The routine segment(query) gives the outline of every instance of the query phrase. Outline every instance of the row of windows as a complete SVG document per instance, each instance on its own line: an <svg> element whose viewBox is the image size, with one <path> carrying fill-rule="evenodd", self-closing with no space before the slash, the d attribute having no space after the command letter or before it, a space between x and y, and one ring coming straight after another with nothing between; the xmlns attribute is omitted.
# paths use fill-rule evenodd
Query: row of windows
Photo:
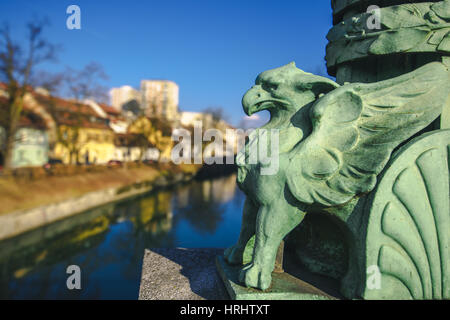
<svg viewBox="0 0 450 320"><path fill-rule="evenodd" d="M105 134L104 135L100 134L88 134L84 137L86 137L86 141L92 141L108 143L114 143L114 136Z"/></svg>
<svg viewBox="0 0 450 320"><path fill-rule="evenodd" d="M46 143L46 138L44 134L38 134L25 132L21 132L16 135L16 139L18 143L27 144L42 144Z"/></svg>
<svg viewBox="0 0 450 320"><path fill-rule="evenodd" d="M34 152L34 154L36 158L36 159L41 161L45 160L45 156L46 156L45 152L42 150L36 150L33 152L34 151L28 150L18 150L17 153L17 157L16 161L20 162L24 162L28 161L29 157L32 157Z"/></svg>
<svg viewBox="0 0 450 320"><path fill-rule="evenodd" d="M94 141L100 143L114 143L114 136L109 134L89 133L85 134L81 134L79 135L84 142ZM63 131L63 139L67 140L68 138L69 140L69 132L67 131Z"/></svg>

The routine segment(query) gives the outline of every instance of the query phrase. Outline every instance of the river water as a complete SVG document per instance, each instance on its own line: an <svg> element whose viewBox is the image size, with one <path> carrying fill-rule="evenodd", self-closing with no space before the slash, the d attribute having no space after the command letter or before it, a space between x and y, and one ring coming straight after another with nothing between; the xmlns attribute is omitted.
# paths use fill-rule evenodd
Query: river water
<svg viewBox="0 0 450 320"><path fill-rule="evenodd" d="M224 248L230 246L238 239L241 223L242 209L245 197L237 187L235 174L227 177L204 181L196 181L167 190L162 190L116 203L100 207L0 243L0 299L138 299L143 254L145 248L172 247L197 248ZM68 290L66 283L68 276L66 270L69 265L78 265L81 270L81 290Z"/></svg>

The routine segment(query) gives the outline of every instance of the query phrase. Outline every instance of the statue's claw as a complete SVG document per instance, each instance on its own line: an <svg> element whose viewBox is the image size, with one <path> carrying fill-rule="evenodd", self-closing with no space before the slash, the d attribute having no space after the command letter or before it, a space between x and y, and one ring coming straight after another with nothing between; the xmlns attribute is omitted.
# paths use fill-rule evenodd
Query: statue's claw
<svg viewBox="0 0 450 320"><path fill-rule="evenodd" d="M226 262L232 265L242 265L243 261L243 255L244 249L238 246L239 245L235 245L231 247L226 249L224 253L224 257Z"/></svg>
<svg viewBox="0 0 450 320"><path fill-rule="evenodd" d="M239 277L239 281L244 284L248 287L258 288L259 289L264 290L268 289L272 281L271 272L264 269L257 264L252 263L242 268Z"/></svg>

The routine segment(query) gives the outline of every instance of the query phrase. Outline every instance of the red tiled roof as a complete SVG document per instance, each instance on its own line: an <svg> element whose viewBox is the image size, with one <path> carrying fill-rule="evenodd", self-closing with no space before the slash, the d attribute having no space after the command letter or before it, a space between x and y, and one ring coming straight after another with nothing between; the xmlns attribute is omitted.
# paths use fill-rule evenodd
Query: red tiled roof
<svg viewBox="0 0 450 320"><path fill-rule="evenodd" d="M105 119L100 118L94 110L88 105L70 100L63 99L58 97L43 95L31 90L31 93L38 104L39 103L53 117L57 124L62 125L111 130L105 121ZM20 120L19 125L30 126L37 120L28 116L24 116L28 110L29 114L33 113L31 108L25 104L24 107L23 119ZM0 103L8 103L8 99L0 96ZM6 84L0 82L0 88L6 88ZM41 128L42 123L38 122L36 125ZM43 127L45 128L45 123ZM38 116L41 120L44 121Z"/></svg>
<svg viewBox="0 0 450 320"><path fill-rule="evenodd" d="M45 130L47 129L45 121L41 117L34 113L28 112L23 112L19 121L18 126L18 127L27 128L33 128L41 130Z"/></svg>
<svg viewBox="0 0 450 320"><path fill-rule="evenodd" d="M33 96L36 100L38 102L48 109L54 109L50 111L63 111L82 114L88 116L92 116L96 117L97 115L93 109L88 105L81 103L52 96L47 96L34 92L33 91Z"/></svg>
<svg viewBox="0 0 450 320"><path fill-rule="evenodd" d="M120 115L120 111L116 110L114 107L106 105L106 104L99 103L98 105L108 114L111 115L116 116Z"/></svg>
<svg viewBox="0 0 450 320"><path fill-rule="evenodd" d="M18 127L22 127L33 128L42 130L46 130L47 126L45 120L38 114L34 112L25 104L19 120L17 124ZM8 99L4 97L0 97L0 107L5 104L9 103Z"/></svg>
<svg viewBox="0 0 450 320"><path fill-rule="evenodd" d="M37 102L44 106L49 113L52 114L58 124L62 125L100 129L111 130L104 119L100 118L97 114L89 105L52 96L46 96L33 92L33 95Z"/></svg>

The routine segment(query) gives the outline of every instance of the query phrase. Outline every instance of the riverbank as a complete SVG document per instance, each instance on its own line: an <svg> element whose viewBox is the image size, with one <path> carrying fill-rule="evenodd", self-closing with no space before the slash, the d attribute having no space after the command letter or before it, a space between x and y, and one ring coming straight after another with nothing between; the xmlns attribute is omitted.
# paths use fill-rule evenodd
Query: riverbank
<svg viewBox="0 0 450 320"><path fill-rule="evenodd" d="M238 189L235 180L237 175L233 174L229 176L200 181L196 178L186 183L180 183L173 187L157 188L153 191L99 206L0 242L0 299L116 299L137 300L141 277L143 256L146 248L190 248L201 248L205 247L220 248L228 247L234 244L239 235L243 205L245 200L244 194ZM78 265L82 271L82 290L67 290L66 282L67 278L66 269L68 265Z"/></svg>
<svg viewBox="0 0 450 320"><path fill-rule="evenodd" d="M29 180L17 179L10 177L0 179L0 232L0 240L12 237L22 233L68 217L75 214L107 203L121 200L136 195L150 191L155 188L167 186L192 179L201 167L193 165L185 165L177 166L169 164L151 166L143 165L126 168L111 168L97 172L87 172L80 174L68 176L51 176L44 179Z"/></svg>

